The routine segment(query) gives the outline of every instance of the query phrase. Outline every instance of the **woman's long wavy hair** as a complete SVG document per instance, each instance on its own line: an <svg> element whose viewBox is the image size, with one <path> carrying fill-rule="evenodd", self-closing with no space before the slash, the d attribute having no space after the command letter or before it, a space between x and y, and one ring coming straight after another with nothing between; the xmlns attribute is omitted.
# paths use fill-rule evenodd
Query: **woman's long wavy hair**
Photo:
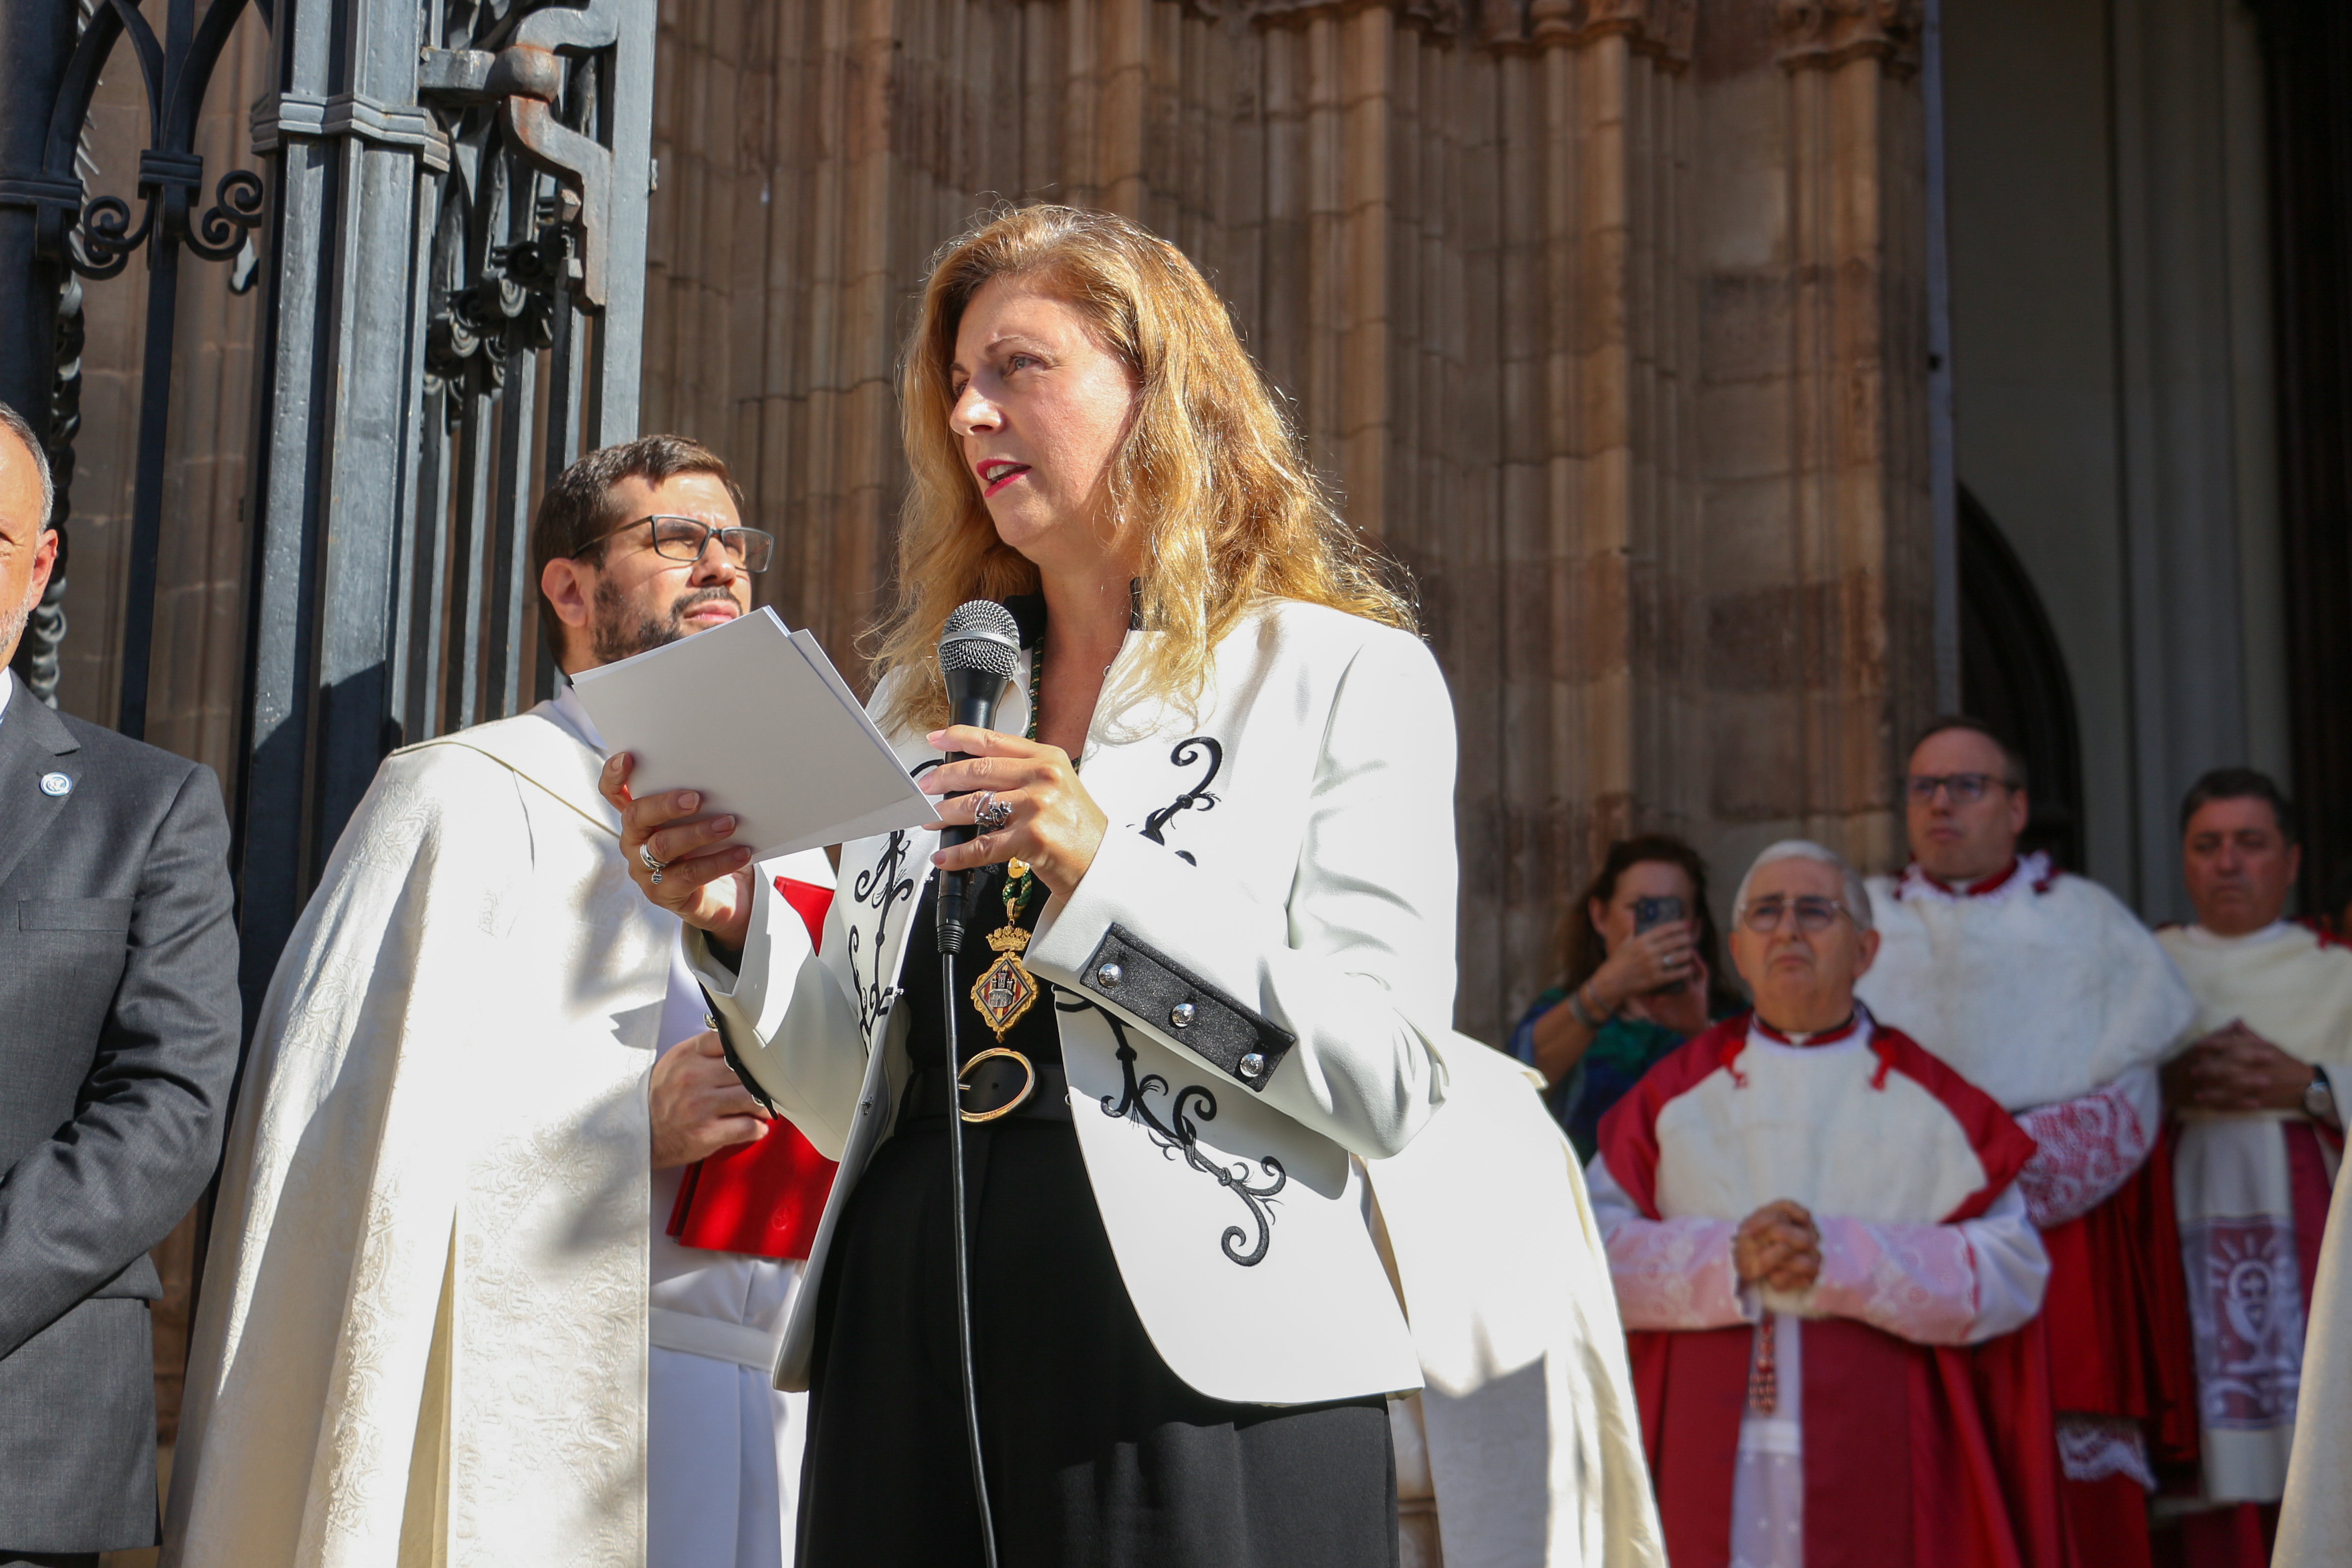
<svg viewBox="0 0 2352 1568"><path fill-rule="evenodd" d="M1339 517L1223 303L1181 252L1131 221L1111 214L1044 204L985 214L935 261L901 367L903 441L913 475L899 528L894 610L876 632L873 658L877 681L902 671L885 723L936 727L949 716L934 649L949 613L964 601L1036 591L1037 569L999 538L949 420L955 402L950 371L961 319L972 297L992 277L1028 278L1082 311L1102 345L1125 361L1139 391L1133 419L1108 475L1108 517L1144 530L1139 595L1144 625L1161 635L1135 676L1139 690L1190 706L1205 691L1214 647L1253 603L1274 597L1318 603L1411 630L1412 611L1384 578L1381 561Z"/></svg>
<svg viewBox="0 0 2352 1568"><path fill-rule="evenodd" d="M1696 946L1709 971L1709 1014L1726 1017L1744 1005L1734 977L1727 972L1722 960L1720 941L1708 902L1706 862L1690 844L1670 834L1647 834L1612 842L1598 873L1562 914L1559 933L1564 989L1573 991L1592 977L1607 957L1606 944L1589 915L1591 903L1612 904L1623 873L1641 862L1662 862L1680 867L1691 883L1697 931Z"/></svg>

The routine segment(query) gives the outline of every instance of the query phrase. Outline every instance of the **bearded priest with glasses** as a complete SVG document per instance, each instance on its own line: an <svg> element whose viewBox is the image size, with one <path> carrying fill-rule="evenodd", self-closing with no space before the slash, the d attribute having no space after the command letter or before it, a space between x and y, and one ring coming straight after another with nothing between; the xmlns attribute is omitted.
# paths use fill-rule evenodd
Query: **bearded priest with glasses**
<svg viewBox="0 0 2352 1568"><path fill-rule="evenodd" d="M1912 748L1905 788L1911 862L1898 877L1873 879L1883 946L1858 994L1882 1020L1904 1030L2013 1114L2037 1146L2018 1184L2052 1260L2045 1309L2067 1518L2083 1568L2141 1568L2149 1562L2148 1502L2162 1467L2193 1459L2197 1442L2195 1398L2189 1376L2189 1312L2162 1124L2158 1069L2196 1014L2196 1004L2172 962L2137 917L2099 885L2054 869L2045 854L2018 850L2029 810L2023 758L1979 720L1956 716L1937 720Z"/></svg>
<svg viewBox="0 0 2352 1568"><path fill-rule="evenodd" d="M681 952L677 919L637 897L625 873L617 813L597 789L605 747L570 685L528 713L420 741L384 760L285 949L260 1016L227 1149L187 1382L163 1561L178 1568L427 1562L769 1568L790 1563L807 1402L768 1379L834 1170L797 1131L771 1118L731 1072ZM717 453L679 435L651 435L587 455L549 486L530 539L553 654L569 675L671 643L746 613L773 538L740 523L741 495ZM834 881L825 854L813 850L761 866L783 905L820 930Z"/></svg>
<svg viewBox="0 0 2352 1568"><path fill-rule="evenodd" d="M2057 1568L2064 1562L2046 1358L2037 1321L2049 1264L2017 1182L2034 1145L1990 1097L1855 1000L1853 988L1879 951L1871 896L1851 867L1822 845L1792 839L1763 851L1737 892L1728 949L1756 1001L1753 1012L1717 1025L1659 1062L1604 1118L1589 1180L1631 1346L1637 1396L1671 1561L1679 1568L1796 1568L1849 1563Z"/></svg>

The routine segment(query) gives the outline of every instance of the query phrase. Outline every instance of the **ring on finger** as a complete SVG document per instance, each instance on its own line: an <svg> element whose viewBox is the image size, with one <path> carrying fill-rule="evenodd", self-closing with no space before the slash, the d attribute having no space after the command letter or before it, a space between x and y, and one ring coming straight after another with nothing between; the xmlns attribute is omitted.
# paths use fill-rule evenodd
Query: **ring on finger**
<svg viewBox="0 0 2352 1568"><path fill-rule="evenodd" d="M984 794L982 801L975 809L974 824L987 833L1000 831L1010 824L1013 816L1013 808L1011 803L999 800L992 791Z"/></svg>
<svg viewBox="0 0 2352 1568"><path fill-rule="evenodd" d="M667 862L661 861L653 855L648 841L640 845L638 854L640 861L651 873L651 881L656 884L660 883Z"/></svg>

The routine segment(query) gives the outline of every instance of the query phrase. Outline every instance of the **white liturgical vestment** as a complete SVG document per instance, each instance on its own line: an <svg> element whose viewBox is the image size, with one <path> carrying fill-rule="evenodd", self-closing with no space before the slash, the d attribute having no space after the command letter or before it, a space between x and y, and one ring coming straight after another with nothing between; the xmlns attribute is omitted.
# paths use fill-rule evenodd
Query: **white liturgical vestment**
<svg viewBox="0 0 2352 1568"><path fill-rule="evenodd" d="M1900 878L1873 877L1868 884L1881 949L1855 991L1883 1022L1909 1035L2007 1109L2038 1145L2018 1183L2034 1223L2048 1231L2091 1214L2119 1192L2147 1161L2163 1129L2158 1071L2196 1008L2174 965L2137 917L2097 883L2055 871L2042 853L2021 855L2006 873L1964 890L1944 886L1912 866ZM2125 1473L2152 1491L2157 1480L2141 1430L2103 1410L2081 1416L2062 1409L2058 1431L2066 1476L2083 1482ZM2054 1308L2088 1293L2105 1313L2132 1291L2128 1280L2084 1278L2054 1261L2050 1298Z"/></svg>
<svg viewBox="0 0 2352 1568"><path fill-rule="evenodd" d="M1750 1406L1740 1417L1730 1519L1732 1568L1804 1568L1804 1321L1845 1316L1916 1344L1972 1344L2021 1327L2040 1309L2049 1265L2021 1196L2005 1178L1992 1181L1969 1129L1930 1085L1888 1070L1873 1051L1874 1024L1858 1009L1854 1024L1824 1039L1779 1037L1751 1020L1735 1064L1683 1088L1654 1120L1654 1219L1645 1216L1610 1162L1610 1125L1588 1177L1628 1329L1689 1332L1769 1322L1779 1386L1769 1410ZM1733 1264L1733 1239L1739 1223L1767 1203L1788 1197L1807 1207L1819 1228L1822 1263L1816 1283L1798 1297L1740 1283Z"/></svg>
<svg viewBox="0 0 2352 1568"><path fill-rule="evenodd" d="M604 755L567 703L546 703L528 713L405 748L387 758L344 832L288 945L262 1009L227 1146L172 1479L163 1561L178 1568L391 1568L562 1563L567 1568L772 1568L791 1539L798 1422L765 1383L796 1269L674 1246L665 1234L677 1173L649 1181L648 1081L658 1051L701 1029L699 1001L678 960L678 922L641 897L621 861L618 816L596 791ZM820 854L788 867L796 878L832 882Z"/></svg>
<svg viewBox="0 0 2352 1568"><path fill-rule="evenodd" d="M647 1401L646 1568L775 1568L792 1563L807 1396L773 1389L770 1376L802 1270L800 1262L685 1247L667 1233L684 1173L682 1167L654 1172L649 1209L649 1353ZM705 998L674 943L659 1035L662 1050L705 1030ZM822 851L809 851L764 865L761 873L830 887L833 871ZM569 685L553 704L600 755L604 743Z"/></svg>
<svg viewBox="0 0 2352 1568"><path fill-rule="evenodd" d="M2302 1370L2300 1407L2273 1558L2273 1568L2336 1568L2352 1560L2352 1487L2347 1484L2347 1454L2352 1452L2352 1168L2339 1171L2328 1218Z"/></svg>
<svg viewBox="0 0 2352 1568"><path fill-rule="evenodd" d="M2299 1109L2222 1113L2184 1106L2173 1176L2195 1342L2204 1496L2214 1501L2277 1501L2283 1494L2295 1427L2306 1319L2302 1256L2314 1241L2335 1170L2339 1128L2316 1128ZM2352 951L2284 920L2243 936L2222 937L2198 926L2168 928L2158 935L2196 996L2200 1011L2186 1033L2193 1040L2239 1022L2291 1056L2324 1068L2340 1083L2352 1084Z"/></svg>

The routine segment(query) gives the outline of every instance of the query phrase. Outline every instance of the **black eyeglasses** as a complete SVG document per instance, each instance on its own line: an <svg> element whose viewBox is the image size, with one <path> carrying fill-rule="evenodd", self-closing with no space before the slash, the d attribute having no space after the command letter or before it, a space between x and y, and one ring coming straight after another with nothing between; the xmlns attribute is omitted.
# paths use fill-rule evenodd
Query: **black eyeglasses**
<svg viewBox="0 0 2352 1568"><path fill-rule="evenodd" d="M1812 936L1826 930L1847 909L1841 902L1818 895L1805 895L1790 901L1773 895L1746 905L1737 913L1738 920L1753 933L1768 936L1775 932L1792 913L1798 931Z"/></svg>
<svg viewBox="0 0 2352 1568"><path fill-rule="evenodd" d="M763 572L771 563L775 538L764 530L744 527L714 527L696 518L678 516L655 515L632 520L589 542L572 555L574 559L599 544L638 527L650 525L654 552L665 559L689 563L699 560L714 535L728 556L746 572Z"/></svg>
<svg viewBox="0 0 2352 1568"><path fill-rule="evenodd" d="M1906 779L1906 792L1912 801L1923 805L1931 803L1939 790L1948 792L1954 805L1972 805L1982 800L1991 788L2014 789L2011 781L1999 776L1981 772L1965 772L1940 776L1911 775Z"/></svg>

